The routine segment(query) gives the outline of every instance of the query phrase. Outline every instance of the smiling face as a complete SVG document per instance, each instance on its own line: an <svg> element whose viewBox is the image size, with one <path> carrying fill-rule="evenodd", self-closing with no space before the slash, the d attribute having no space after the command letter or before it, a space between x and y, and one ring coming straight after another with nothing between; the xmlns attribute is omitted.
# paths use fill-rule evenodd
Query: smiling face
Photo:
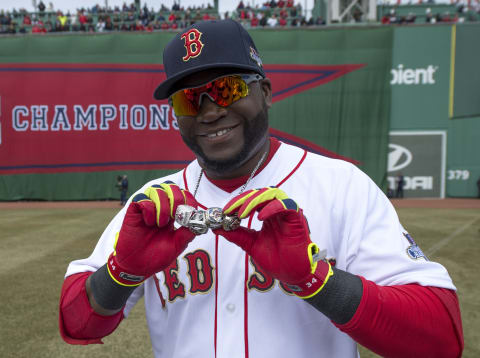
<svg viewBox="0 0 480 358"><path fill-rule="evenodd" d="M249 174L261 156L268 148L268 109L271 105L271 88L269 79L249 83L249 95L236 101L227 107L221 107L210 100L207 96L203 96L199 112L196 116L179 116L177 120L182 138L187 145L195 154L200 164L211 178L231 178ZM179 88L184 88L202 85L211 80L228 73L238 73L238 71L214 69L197 73L188 77L181 82Z"/></svg>

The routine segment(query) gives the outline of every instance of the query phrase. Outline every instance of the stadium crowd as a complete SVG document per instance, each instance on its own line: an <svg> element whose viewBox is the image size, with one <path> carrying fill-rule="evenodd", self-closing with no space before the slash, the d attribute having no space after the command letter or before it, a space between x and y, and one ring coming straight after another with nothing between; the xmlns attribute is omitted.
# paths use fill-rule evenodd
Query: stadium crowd
<svg viewBox="0 0 480 358"><path fill-rule="evenodd" d="M128 5L125 1L122 6L104 7L97 5L90 8L81 7L77 9L76 13L65 12L59 9L55 9L52 1L46 6L43 0L38 3L36 12L29 12L24 9L0 10L0 34L23 34L27 33L40 34L56 32L95 32L118 31L150 31L174 30L187 27L197 21L210 19L231 18L238 21L247 28L264 27L282 27L319 26L327 24L321 16L312 16L308 18L304 15L300 0L296 3L292 0L272 0L253 6L240 0L235 11L221 15L216 7L211 4L182 8L177 2L170 9L162 4L157 12L145 3L142 7L139 0L135 0ZM476 21L480 20L480 2L477 0L470 3L457 3L453 12L435 13L429 6L424 10L424 14L410 12L406 14L397 13L398 7L387 7L379 15L379 22L386 25L391 24L401 24ZM362 13L354 14L351 22L365 22Z"/></svg>
<svg viewBox="0 0 480 358"><path fill-rule="evenodd" d="M61 10L55 10L51 2L47 8L41 0L35 12L31 13L23 9L8 11L0 10L0 33L14 34L19 33L31 33L36 34L43 33L73 31L92 32L115 31L149 31L175 29L186 27L197 21L220 18L218 12L211 4L184 8L175 3L170 9L163 4L157 12L145 4L142 8L139 1L135 1L128 5L124 2L122 7L117 6L108 8L97 5L90 8L80 7L76 13L65 12Z"/></svg>

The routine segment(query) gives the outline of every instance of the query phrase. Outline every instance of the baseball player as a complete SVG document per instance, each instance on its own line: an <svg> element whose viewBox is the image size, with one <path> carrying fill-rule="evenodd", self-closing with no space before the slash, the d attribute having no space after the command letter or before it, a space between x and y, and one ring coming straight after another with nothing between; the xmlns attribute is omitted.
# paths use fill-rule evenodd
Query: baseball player
<svg viewBox="0 0 480 358"><path fill-rule="evenodd" d="M180 172L149 182L131 197L127 204L108 225L90 257L72 262L68 267L60 301L60 330L64 341L73 344L99 343L117 327L140 298L144 297L146 315L155 357L242 357L358 357L356 341L385 357L459 357L463 349L463 335L456 290L445 268L427 258L400 222L390 202L369 177L350 163L321 156L281 142L268 136L268 110L272 103L271 83L264 73L261 59L249 34L236 21L200 21L174 37L164 50L164 64L167 78L155 91L155 99L170 98L183 140L196 155L196 159Z"/></svg>

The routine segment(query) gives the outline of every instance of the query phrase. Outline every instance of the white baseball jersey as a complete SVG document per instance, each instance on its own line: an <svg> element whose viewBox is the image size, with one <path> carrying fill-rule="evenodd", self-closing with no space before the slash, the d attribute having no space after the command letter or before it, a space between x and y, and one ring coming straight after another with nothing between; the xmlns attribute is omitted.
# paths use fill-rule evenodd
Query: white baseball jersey
<svg viewBox="0 0 480 358"><path fill-rule="evenodd" d="M125 315L141 297L145 297L146 314L155 357L237 358L254 357L290 358L295 357L358 357L356 343L332 324L329 319L303 300L288 293L280 283L260 271L242 249L209 231L193 240L186 249L168 269L153 276L136 289L128 300ZM266 167L251 180L246 190L277 185L299 204L308 220L312 241L327 252L327 257L335 259L337 268L359 275L382 285L394 285L411 283L455 289L446 269L440 264L427 260L400 223L394 208L383 193L368 176L350 163L306 152L302 149L282 143ZM115 235L120 229L125 212L124 207L107 227L90 257L70 263L66 275L87 271L95 271L105 263L113 248ZM222 207L238 193L239 189L231 193L223 191L203 176L195 199L205 207ZM195 160L183 171L147 183L139 192L151 185L169 180L193 192L201 170ZM242 220L242 225L260 230L262 224L255 216Z"/></svg>

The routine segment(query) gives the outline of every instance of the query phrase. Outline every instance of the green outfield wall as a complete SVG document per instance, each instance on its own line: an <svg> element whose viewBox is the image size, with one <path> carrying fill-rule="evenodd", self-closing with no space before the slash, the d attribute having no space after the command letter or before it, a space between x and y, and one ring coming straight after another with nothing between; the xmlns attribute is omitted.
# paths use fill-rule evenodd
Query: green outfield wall
<svg viewBox="0 0 480 358"><path fill-rule="evenodd" d="M392 135L391 140L388 177L390 188L394 187L395 177L400 173L408 177L408 187L405 191L406 197L437 197L442 191L446 197L478 197L476 182L480 177L480 87L479 53L480 24L439 25L432 26L395 27L394 34L391 77L392 101L390 117ZM409 149L426 140L433 140L431 147L422 148L417 145L414 153ZM443 183L444 187L443 191L434 189ZM410 164L404 166L408 161L408 153L412 156ZM443 141L434 140L440 136L444 137ZM403 148L404 154L400 155L399 146ZM440 166L444 168L439 172L436 168Z"/></svg>
<svg viewBox="0 0 480 358"><path fill-rule="evenodd" d="M405 197L477 197L476 181L480 175L480 115L478 111L478 51L467 51L473 40L480 38L480 25L436 25L430 26L325 28L321 29L251 30L268 76L271 80L274 104L269 113L273 136L321 154L353 161L381 187L394 189L396 176L401 173L406 177ZM0 37L0 194L0 200L92 200L117 199L120 195L115 185L117 175L127 174L130 182L130 194L148 180L182 169L193 157L181 141L175 117L166 101L154 101L151 95L156 85L163 80L162 50L174 33L117 33L96 35L18 36Z"/></svg>

